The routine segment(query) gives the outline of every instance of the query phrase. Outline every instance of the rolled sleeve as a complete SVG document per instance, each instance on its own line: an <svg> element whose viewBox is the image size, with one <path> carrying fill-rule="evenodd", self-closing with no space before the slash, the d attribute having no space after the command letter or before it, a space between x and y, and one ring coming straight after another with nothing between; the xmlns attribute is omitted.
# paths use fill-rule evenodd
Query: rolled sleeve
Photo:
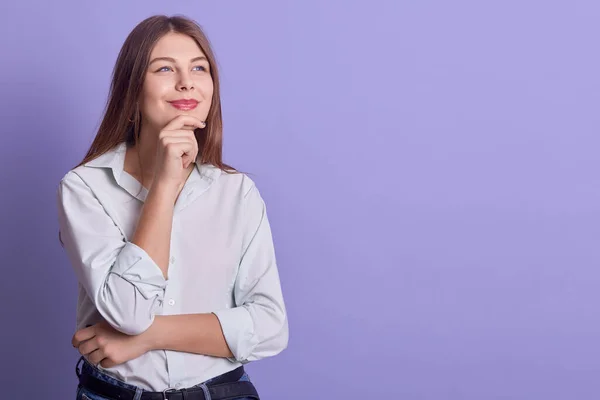
<svg viewBox="0 0 600 400"><path fill-rule="evenodd" d="M245 217L248 221L245 225L244 247L234 288L235 307L214 312L220 322L225 339L233 355L232 361L238 361L244 363L275 355L286 349L288 342L288 321L278 271L270 226L266 211L266 206L254 184L245 196Z"/></svg>
<svg viewBox="0 0 600 400"><path fill-rule="evenodd" d="M57 192L58 202L58 215L61 241L79 281L103 318L117 330L130 335L136 335L145 331L153 322L155 313L163 299L167 282L157 264L142 248L126 240L122 232L93 192L77 174L71 171L62 179Z"/></svg>

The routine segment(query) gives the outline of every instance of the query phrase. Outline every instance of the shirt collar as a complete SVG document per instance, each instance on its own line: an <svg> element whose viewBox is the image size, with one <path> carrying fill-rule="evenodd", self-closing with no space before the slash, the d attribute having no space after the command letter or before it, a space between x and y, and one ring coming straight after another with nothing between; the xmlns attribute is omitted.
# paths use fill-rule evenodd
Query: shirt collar
<svg viewBox="0 0 600 400"><path fill-rule="evenodd" d="M134 179L128 174L123 174L124 168L125 157L127 146L126 142L121 142L112 149L92 160L84 164L85 167L100 168L107 168L112 170L112 173L117 183L135 197L144 201L147 195L147 191L138 181ZM211 164L199 164L200 156L197 156L196 166L190 175L184 186L182 193L185 191L195 194L194 198L209 188L212 184L222 173L221 169Z"/></svg>

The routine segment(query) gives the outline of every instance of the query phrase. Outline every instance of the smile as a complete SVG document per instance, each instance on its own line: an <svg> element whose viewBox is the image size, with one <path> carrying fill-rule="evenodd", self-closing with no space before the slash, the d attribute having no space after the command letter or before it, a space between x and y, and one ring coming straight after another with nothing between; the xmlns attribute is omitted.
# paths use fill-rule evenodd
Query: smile
<svg viewBox="0 0 600 400"><path fill-rule="evenodd" d="M189 100L178 100L169 102L172 106L180 110L188 111L196 108L198 104L198 101L191 99Z"/></svg>

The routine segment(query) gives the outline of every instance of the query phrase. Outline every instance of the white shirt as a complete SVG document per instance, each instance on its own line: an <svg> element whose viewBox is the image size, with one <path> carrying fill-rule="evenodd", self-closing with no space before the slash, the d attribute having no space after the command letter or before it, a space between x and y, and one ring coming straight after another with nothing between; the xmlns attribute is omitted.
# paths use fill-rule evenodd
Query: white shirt
<svg viewBox="0 0 600 400"><path fill-rule="evenodd" d="M190 387L249 362L277 354L288 346L288 320L282 294L270 227L264 202L254 182L244 173L228 174L209 164L197 164L185 184L175 204L171 240L168 280L164 279L162 271L144 250L131 242L148 191L134 178L124 170L126 144L122 143L109 152L68 172L60 182L57 193L60 236L79 283L76 329L105 320L118 330L131 335L140 334L152 324L155 315L170 315L214 312L220 321L225 338L234 358L224 358L163 350L154 350L124 364L102 370L115 378L147 390L160 391L170 388Z"/></svg>

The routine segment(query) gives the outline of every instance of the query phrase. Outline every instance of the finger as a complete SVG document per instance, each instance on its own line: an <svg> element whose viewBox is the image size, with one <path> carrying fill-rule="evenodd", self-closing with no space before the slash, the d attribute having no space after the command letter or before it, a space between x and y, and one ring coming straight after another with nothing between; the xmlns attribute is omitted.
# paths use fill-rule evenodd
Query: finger
<svg viewBox="0 0 600 400"><path fill-rule="evenodd" d="M90 339L95 336L95 331L94 326L91 326L80 330L75 333L72 339L72 345L75 347L79 347L80 343L82 342Z"/></svg>
<svg viewBox="0 0 600 400"><path fill-rule="evenodd" d="M79 347L79 351L81 355L87 355L98 349L100 347L98 343L97 337L93 338L81 343Z"/></svg>
<svg viewBox="0 0 600 400"><path fill-rule="evenodd" d="M179 115L172 120L164 126L163 130L169 130L182 129L185 125L189 125L193 126L197 128L203 128L207 125L204 122L197 118L190 115Z"/></svg>
<svg viewBox="0 0 600 400"><path fill-rule="evenodd" d="M188 150L183 150L183 152L181 156L182 163L182 167L183 169L187 169L190 165L196 161L197 155L197 150L193 149L186 149Z"/></svg>
<svg viewBox="0 0 600 400"><path fill-rule="evenodd" d="M159 137L158 135L159 140L164 138L171 137L180 137L192 139L197 139L193 130L180 129L176 129L178 130L162 131L160 132Z"/></svg>
<svg viewBox="0 0 600 400"><path fill-rule="evenodd" d="M169 131L161 132L159 138L159 142L161 146L165 147L170 144L181 143L188 143L194 148L197 154L198 145L198 141L195 136L195 134L191 131L179 130L174 131Z"/></svg>
<svg viewBox="0 0 600 400"><path fill-rule="evenodd" d="M93 352L89 354L87 358L89 362L93 365L97 366L105 357L102 351L103 350L98 349Z"/></svg>
<svg viewBox="0 0 600 400"><path fill-rule="evenodd" d="M168 153L177 157L191 157L195 159L198 152L198 147L197 142L189 140L185 140L180 138L166 138L163 140L163 144Z"/></svg>
<svg viewBox="0 0 600 400"><path fill-rule="evenodd" d="M165 145L170 144L188 144L193 145L194 141L193 139L189 137L179 136L166 136L160 139L164 146Z"/></svg>
<svg viewBox="0 0 600 400"><path fill-rule="evenodd" d="M195 131L196 129L200 129L199 128L199 127L191 125L184 125L182 128L182 129ZM205 127L206 123L202 121L201 120L202 126L200 127L201 128Z"/></svg>
<svg viewBox="0 0 600 400"><path fill-rule="evenodd" d="M188 140L175 140L167 139L163 144L165 148L168 153L177 157L191 156L195 156L198 152L198 148L197 144L192 142Z"/></svg>

